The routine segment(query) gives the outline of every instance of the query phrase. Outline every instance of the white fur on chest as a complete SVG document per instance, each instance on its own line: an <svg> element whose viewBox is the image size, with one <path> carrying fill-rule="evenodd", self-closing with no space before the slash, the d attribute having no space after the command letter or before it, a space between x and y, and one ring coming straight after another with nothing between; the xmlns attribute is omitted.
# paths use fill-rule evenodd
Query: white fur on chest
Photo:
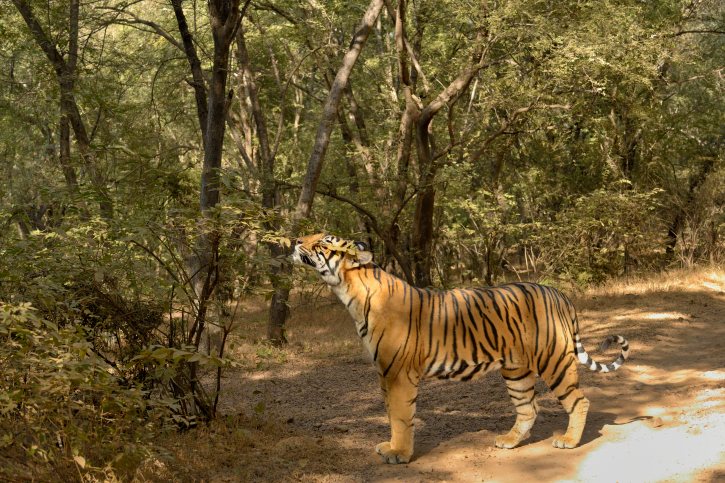
<svg viewBox="0 0 725 483"><path fill-rule="evenodd" d="M372 331L370 316L368 313L368 320L366 321L364 308L362 304L355 300L348 294L344 287L340 286L332 286L331 289L338 297L342 303L346 306L356 325L356 330L369 354L373 354L374 348L372 345L372 339L371 335Z"/></svg>

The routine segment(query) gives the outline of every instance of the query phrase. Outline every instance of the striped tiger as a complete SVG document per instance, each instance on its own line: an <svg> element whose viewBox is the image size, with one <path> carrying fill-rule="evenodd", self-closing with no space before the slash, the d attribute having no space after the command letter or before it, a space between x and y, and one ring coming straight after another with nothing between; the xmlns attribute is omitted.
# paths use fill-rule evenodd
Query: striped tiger
<svg viewBox="0 0 725 483"><path fill-rule="evenodd" d="M511 283L495 287L441 291L417 288L384 271L372 261L372 254L364 243L324 234L317 234L296 239L293 262L313 268L346 306L355 321L357 332L376 366L391 430L391 440L375 446L385 463L408 463L413 453L414 420L419 380L435 378L469 381L497 369L501 371L517 414L516 422L508 434L496 436L494 443L498 448L514 448L526 437L539 411L535 398L534 382L537 374L547 383L569 415L569 425L565 434L554 438L553 445L558 448L575 448L581 440L589 404L579 387L576 360L595 372L616 371L628 357L628 343L622 336L611 336L603 343L603 349L615 341L621 345L621 354L612 364L602 365L588 356L581 342L575 309L570 301L557 289L532 283Z"/></svg>

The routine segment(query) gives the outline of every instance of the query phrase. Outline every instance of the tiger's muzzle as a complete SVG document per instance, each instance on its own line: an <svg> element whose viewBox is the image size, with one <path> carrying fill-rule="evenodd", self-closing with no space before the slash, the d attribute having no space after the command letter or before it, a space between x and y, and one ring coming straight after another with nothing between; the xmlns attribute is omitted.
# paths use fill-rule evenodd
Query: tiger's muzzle
<svg viewBox="0 0 725 483"><path fill-rule="evenodd" d="M302 265L307 265L311 267L316 269L317 266L310 257L309 255L300 252L300 247L296 246L292 257L295 264Z"/></svg>

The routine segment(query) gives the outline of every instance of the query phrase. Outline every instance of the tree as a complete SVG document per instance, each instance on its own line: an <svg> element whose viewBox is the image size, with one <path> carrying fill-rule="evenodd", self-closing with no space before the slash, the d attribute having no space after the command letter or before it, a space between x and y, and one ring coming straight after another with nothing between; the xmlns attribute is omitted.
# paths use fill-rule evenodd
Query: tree
<svg viewBox="0 0 725 483"><path fill-rule="evenodd" d="M69 188L75 188L77 182L75 173L69 163L70 153L68 123L72 128L86 168L92 173L91 177L99 197L102 216L108 218L112 217L113 207L110 199L105 191L103 176L97 163L94 151L91 147L91 139L88 134L73 92L77 59L78 39L79 3L77 0L71 0L69 12L69 47L68 60L66 61L41 26L33 13L27 0L13 0L14 5L21 14L37 44L43 51L56 72L58 83L60 87L61 123L60 131L61 141L60 161Z"/></svg>
<svg viewBox="0 0 725 483"><path fill-rule="evenodd" d="M294 217L296 221L309 217L326 153L340 102L354 65L364 46L383 5L383 0L373 0L365 13L357 30L353 35L348 52L343 58L334 80L331 86L325 103L310 157ZM280 307L285 306L289 296L289 288L277 288L272 299L268 334L272 340L284 340L282 329L286 316L287 310ZM292 229L295 236L299 231L299 225Z"/></svg>

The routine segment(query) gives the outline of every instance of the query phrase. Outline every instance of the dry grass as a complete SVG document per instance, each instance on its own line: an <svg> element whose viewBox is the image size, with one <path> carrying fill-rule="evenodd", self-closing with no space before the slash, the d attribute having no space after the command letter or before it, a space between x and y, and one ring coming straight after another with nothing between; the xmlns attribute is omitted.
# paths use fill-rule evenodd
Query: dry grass
<svg viewBox="0 0 725 483"><path fill-rule="evenodd" d="M170 450L173 459L168 461L155 460L149 461L138 471L136 480L148 482L204 482L213 483L236 482L282 482L291 481L314 482L331 482L341 481L338 476L344 472L359 470L359 456L338 447L333 442L298 430L284 423L263 416L248 417L243 415L221 417L213 424L201 426L191 431L169 435L161 443Z"/></svg>
<svg viewBox="0 0 725 483"><path fill-rule="evenodd" d="M692 269L681 269L662 272L641 277L634 277L630 279L614 280L608 282L600 287L593 288L587 291L587 297L606 296L618 296L631 294L644 295L655 292L659 293L673 291L700 290L704 287L711 289L722 291L725 286L725 274L718 268L701 267Z"/></svg>

